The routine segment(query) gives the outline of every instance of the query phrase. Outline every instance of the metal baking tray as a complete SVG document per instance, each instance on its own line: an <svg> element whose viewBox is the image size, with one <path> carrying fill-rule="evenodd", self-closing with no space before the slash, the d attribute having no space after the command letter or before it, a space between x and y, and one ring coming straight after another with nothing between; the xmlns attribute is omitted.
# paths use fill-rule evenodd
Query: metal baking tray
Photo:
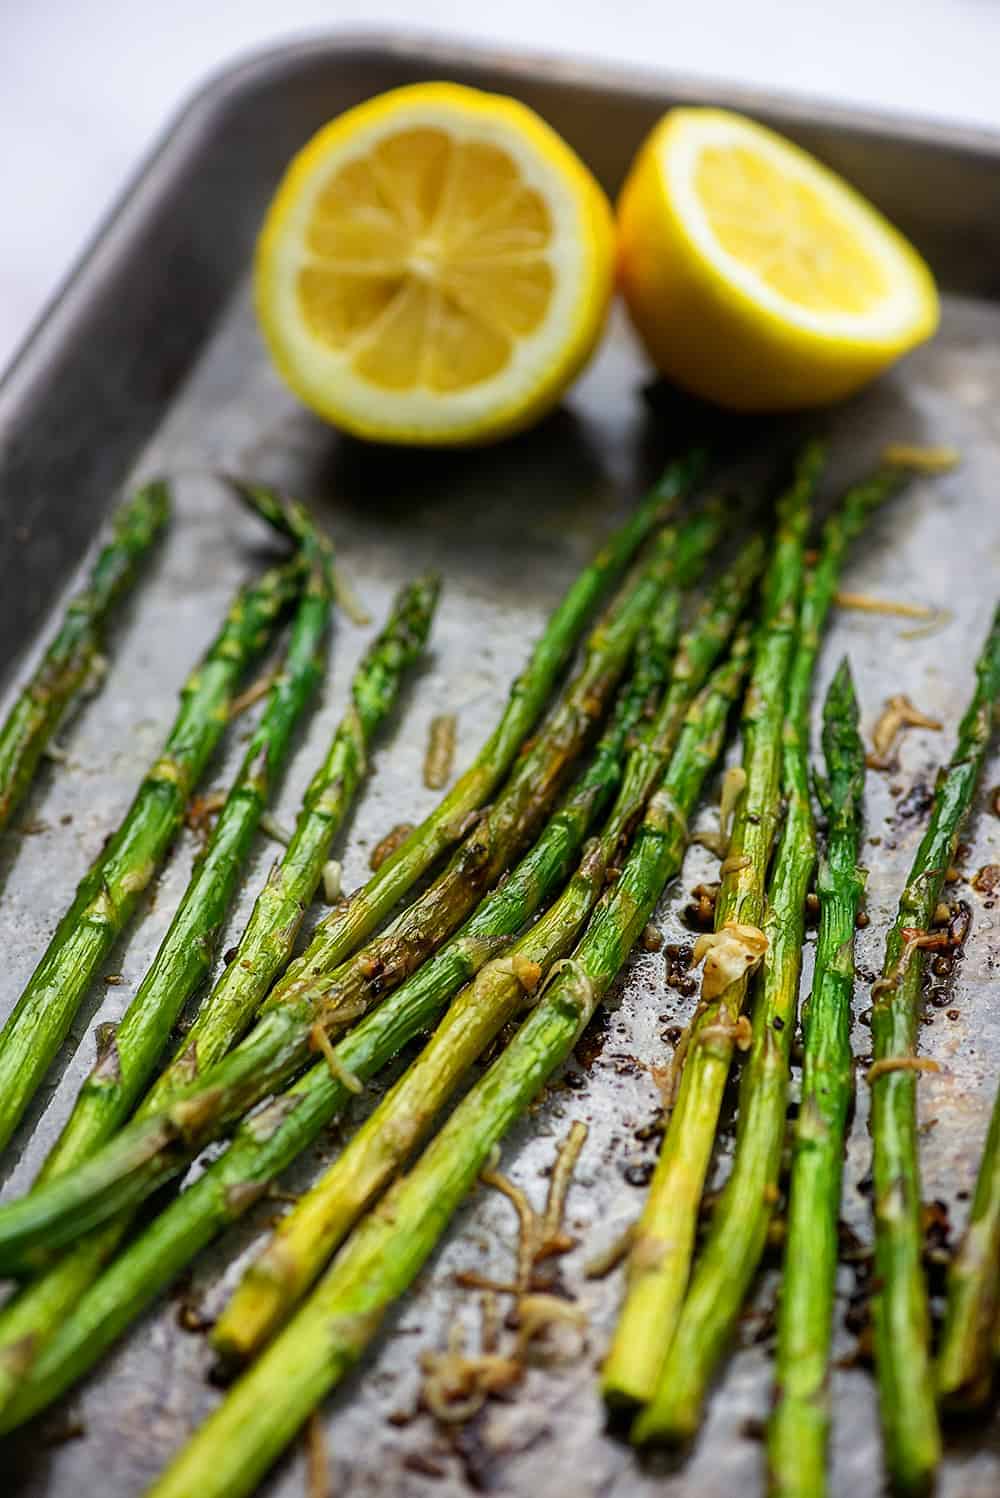
<svg viewBox="0 0 1000 1498"><path fill-rule="evenodd" d="M45 773L0 849L1 1013L12 1005L79 877L118 818L174 711L175 692L235 583L255 565L266 540L209 476L221 466L283 483L319 509L375 618L401 580L432 563L448 580L429 660L377 754L376 771L343 839L348 886L363 879L368 849L392 824L433 804L419 773L430 715L457 709L461 758L474 753L549 606L670 445L684 440L640 394L648 375L621 317L563 409L535 431L487 452L397 453L342 440L298 407L274 376L255 332L245 283L252 239L268 196L290 154L328 117L377 91L439 76L514 93L541 111L615 190L636 145L661 111L677 101L727 103L775 124L845 173L923 248L947 293L941 334L870 392L833 413L835 461L828 492L866 467L885 439L956 443L965 462L951 477L917 481L875 523L850 563L849 588L944 606L949 620L932 635L911 639L904 621L841 612L823 651L820 689L845 650L856 672L868 730L889 693L902 690L946 725L943 733L910 732L893 775L868 775L869 928L859 937L860 970L871 975L923 818L927 787L949 750L1000 576L1000 137L924 126L683 81L406 40L330 38L275 50L232 68L198 94L152 156L0 388L0 628L8 690L30 662L113 497L145 474L177 476L178 515L169 539L115 630L111 676L64 733L68 761ZM656 1146L637 1137L657 1103L644 1063L664 1059L663 1029L684 1021L691 1003L665 984L663 954L639 954L569 1070L506 1143L503 1166L537 1199L567 1122L580 1116L591 1128L568 1208L579 1247L563 1261L562 1276L590 1310L588 1351L573 1362L531 1370L525 1386L446 1444L423 1415L401 1426L387 1417L413 1408L419 1351L442 1345L453 1317L477 1325L476 1299L453 1283L461 1264L505 1277L515 1233L509 1205L485 1189L475 1194L366 1362L324 1409L335 1491L394 1498L486 1492L722 1498L762 1491L762 1447L754 1433L770 1399L768 1331L776 1271L766 1270L693 1452L668 1469L646 1468L604 1431L594 1369L620 1301L621 1277L584 1282L582 1262L639 1211L643 1193L632 1184ZM180 1296L213 1313L274 1208L265 1205L211 1252L58 1409L0 1456L5 1495L139 1494L215 1400L204 1339L179 1327ZM944 1068L922 1081L924 1193L947 1203L953 1232L960 1232L1000 1060L1000 929L992 898L964 884L972 933L951 985L930 1004L922 1045ZM191 867L192 841L183 837L146 907L108 963L122 985L97 984L10 1154L9 1193L25 1189L93 1060L95 1023L120 1015L162 934ZM882 1488L873 1381L862 1367L835 1371L834 1494L873 1498ZM341 707L365 634L339 619L329 682L286 777L276 811L288 820ZM941 1498L985 1498L1000 1491L1000 1425L996 1419L948 1445ZM866 1096L859 1084L843 1213L861 1237L868 1236ZM669 942L691 939L680 919L686 892L712 865L696 848L659 912ZM965 872L1000 858L999 824L981 795L968 830ZM302 1451L295 1448L263 1488L273 1498L303 1492ZM229 929L239 930L272 850L261 840ZM294 1190L337 1148L333 1136L291 1173ZM841 1324L853 1281L845 1268L838 1314L838 1355L854 1346ZM233 741L213 769L222 785L240 747ZM857 1053L869 1051L869 1032L858 1023ZM984 785L1000 782L996 757Z"/></svg>

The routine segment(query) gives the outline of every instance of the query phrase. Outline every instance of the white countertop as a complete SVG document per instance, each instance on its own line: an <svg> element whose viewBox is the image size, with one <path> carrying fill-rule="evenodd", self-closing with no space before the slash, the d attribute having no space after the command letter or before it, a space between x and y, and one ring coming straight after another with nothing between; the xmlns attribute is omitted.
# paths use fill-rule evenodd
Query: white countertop
<svg viewBox="0 0 1000 1498"><path fill-rule="evenodd" d="M204 78L236 56L281 40L337 28L371 31L390 28L683 72L881 109L1000 128L1000 93L995 82L1000 53L1000 4L995 0L771 0L613 0L574 0L572 6L545 0L503 0L503 4L458 5L452 0L282 0L171 0L166 8L149 0L36 0L30 5L0 4L0 183L4 208L0 238L0 370L169 118Z"/></svg>

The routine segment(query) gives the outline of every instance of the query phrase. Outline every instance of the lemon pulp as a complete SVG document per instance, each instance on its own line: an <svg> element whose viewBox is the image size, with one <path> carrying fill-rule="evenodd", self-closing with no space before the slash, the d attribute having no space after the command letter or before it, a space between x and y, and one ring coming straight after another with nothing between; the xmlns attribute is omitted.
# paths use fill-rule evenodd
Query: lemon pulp
<svg viewBox="0 0 1000 1498"><path fill-rule="evenodd" d="M820 313L847 313L859 315L881 303L888 291L887 278L877 261L861 243L844 233L843 224L813 187L777 169L770 160L745 148L712 146L702 151L695 170L695 188L717 241L734 259L752 267L763 281L786 300Z"/></svg>
<svg viewBox="0 0 1000 1498"><path fill-rule="evenodd" d="M555 277L545 255L553 230L548 208L538 192L525 185L515 164L503 149L489 144L455 142L441 130L413 129L388 136L368 156L342 166L318 198L306 237L310 261L299 272L298 290L304 316L317 337L348 356L357 374L385 388L404 391L420 384L441 394L490 378L509 363L517 337L533 332L544 319Z"/></svg>
<svg viewBox="0 0 1000 1498"><path fill-rule="evenodd" d="M532 111L510 99L446 83L399 89L349 111L319 132L292 162L269 208L255 258L255 298L262 329L281 373L306 403L339 426L380 440L440 443L484 440L528 424L556 402L597 343L613 284L613 222L609 204L597 183L563 140Z"/></svg>

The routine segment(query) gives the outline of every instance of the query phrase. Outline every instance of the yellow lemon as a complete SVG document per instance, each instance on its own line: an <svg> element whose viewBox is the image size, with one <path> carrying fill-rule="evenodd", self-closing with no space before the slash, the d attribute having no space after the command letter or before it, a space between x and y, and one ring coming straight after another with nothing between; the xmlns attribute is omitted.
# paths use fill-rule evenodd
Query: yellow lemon
<svg viewBox="0 0 1000 1498"><path fill-rule="evenodd" d="M814 158L775 133L739 115L715 109L681 108L669 111L649 135L632 164L618 204L620 279L633 320L657 368L681 385L726 407L745 410L781 410L825 403L849 395L935 331L940 313L933 275L915 250L864 198Z"/></svg>
<svg viewBox="0 0 1000 1498"><path fill-rule="evenodd" d="M568 145L534 112L512 99L444 82L407 87L383 94L341 115L319 131L292 161L270 205L257 245L254 278L256 307L263 333L280 372L300 398L330 422L368 439L431 445L484 441L528 425L554 405L591 353L602 330L614 282L614 226L610 205L599 185Z"/></svg>

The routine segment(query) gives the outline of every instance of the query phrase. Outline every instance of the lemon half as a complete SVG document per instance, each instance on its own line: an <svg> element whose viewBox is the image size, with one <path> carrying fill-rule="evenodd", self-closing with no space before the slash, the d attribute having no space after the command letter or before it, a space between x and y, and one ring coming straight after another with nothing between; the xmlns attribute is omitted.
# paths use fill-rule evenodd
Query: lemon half
<svg viewBox="0 0 1000 1498"><path fill-rule="evenodd" d="M614 225L610 206L601 188L569 146L530 109L511 99L451 84L435 83L396 89L347 112L323 128L292 161L269 208L257 246L254 279L258 319L278 368L299 397L329 421L361 436L391 442L442 444L485 440L529 424L554 405L594 348L605 320L614 277Z"/></svg>
<svg viewBox="0 0 1000 1498"><path fill-rule="evenodd" d="M633 320L656 366L681 385L724 406L747 410L777 410L825 403L849 395L934 331L940 315L932 274L915 250L864 198L813 157L774 132L739 115L715 109L678 109L668 112L645 141L630 170L618 204L620 279Z"/></svg>

